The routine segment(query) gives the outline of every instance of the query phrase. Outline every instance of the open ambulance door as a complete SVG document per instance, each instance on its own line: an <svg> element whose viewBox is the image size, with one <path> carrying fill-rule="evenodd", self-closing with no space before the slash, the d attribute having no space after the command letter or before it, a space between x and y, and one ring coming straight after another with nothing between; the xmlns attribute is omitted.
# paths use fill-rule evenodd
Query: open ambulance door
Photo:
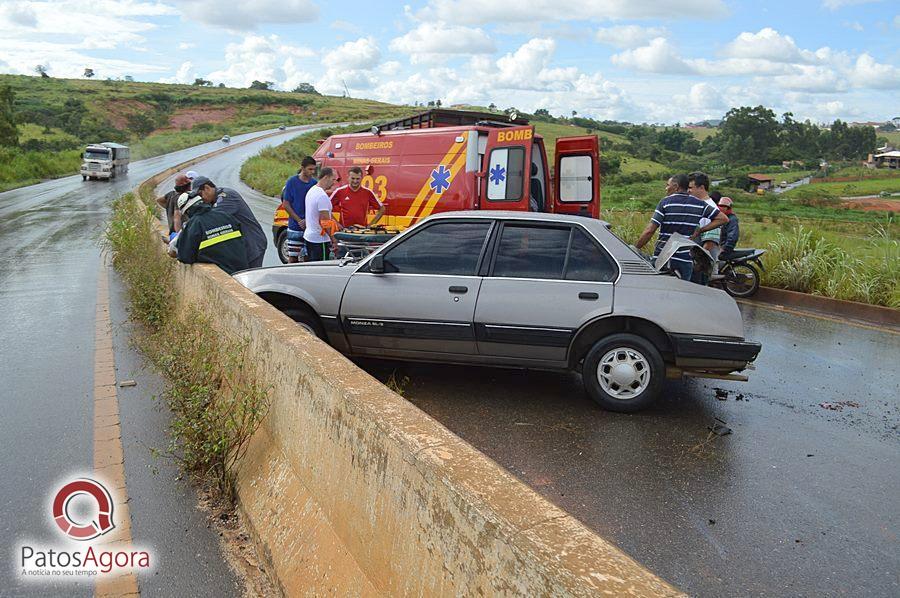
<svg viewBox="0 0 900 598"><path fill-rule="evenodd" d="M532 146L534 138L534 126L529 126L489 129L484 155L485 170L478 174L482 181L480 208L486 210L529 210L529 202Z"/></svg>
<svg viewBox="0 0 900 598"><path fill-rule="evenodd" d="M584 136L557 138L555 148L555 180L552 212L560 214L571 214L599 218L600 204L599 142L597 136Z"/></svg>

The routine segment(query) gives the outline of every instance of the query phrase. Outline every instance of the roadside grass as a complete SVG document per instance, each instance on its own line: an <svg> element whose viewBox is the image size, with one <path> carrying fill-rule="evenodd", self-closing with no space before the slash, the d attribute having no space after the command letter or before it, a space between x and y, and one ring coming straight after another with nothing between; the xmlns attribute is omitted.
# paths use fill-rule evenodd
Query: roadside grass
<svg viewBox="0 0 900 598"><path fill-rule="evenodd" d="M180 314L175 310L175 296L173 283L175 262L162 253L154 212L143 202L130 193L114 201L112 215L105 237L105 244L111 252L113 263L127 284L131 317L143 327L138 344L170 381L171 386L165 397L173 416L169 426L170 445L161 453L158 449L152 452L173 458L183 470L204 486L210 486L221 496L234 503L234 468L245 453L249 440L267 412L267 390L256 383L245 372L247 342L236 342L223 338L213 325L208 309L195 305Z"/></svg>
<svg viewBox="0 0 900 598"><path fill-rule="evenodd" d="M762 274L763 285L896 308L900 308L900 235L896 223L885 224L791 218L775 220L764 217L749 217L741 214L741 238L738 246L766 249L763 261L767 271ZM618 208L604 208L600 217L612 224L612 231L629 244L634 243L649 221L652 212ZM643 249L652 254L654 240Z"/></svg>
<svg viewBox="0 0 900 598"><path fill-rule="evenodd" d="M653 161L630 156L622 156L620 170L623 174L631 174L641 172L645 172L655 176L661 176L670 173L672 169L658 162Z"/></svg>
<svg viewBox="0 0 900 598"><path fill-rule="evenodd" d="M54 178L78 173L81 163L81 150L70 150L53 152L31 151L26 151L16 148L0 148L0 191L4 191L22 186L36 183L48 178Z"/></svg>
<svg viewBox="0 0 900 598"><path fill-rule="evenodd" d="M887 132L876 132L876 137L884 137L888 139L889 143L896 147L900 144L900 130L895 131Z"/></svg>
<svg viewBox="0 0 900 598"><path fill-rule="evenodd" d="M801 191L808 193L820 192L842 196L854 196L877 195L883 191L891 193L900 192L900 177L890 177L886 178L871 178L858 181L813 183L793 189L782 194L788 198L794 197Z"/></svg>
<svg viewBox="0 0 900 598"><path fill-rule="evenodd" d="M694 127L690 128L686 128L685 130L689 131L697 140L702 141L707 138L718 133L718 129L711 127Z"/></svg>

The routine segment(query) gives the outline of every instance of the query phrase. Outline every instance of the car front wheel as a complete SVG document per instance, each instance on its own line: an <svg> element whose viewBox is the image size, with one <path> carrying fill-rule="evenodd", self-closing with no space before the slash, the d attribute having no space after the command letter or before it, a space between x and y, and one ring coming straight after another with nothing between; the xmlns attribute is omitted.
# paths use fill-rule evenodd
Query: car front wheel
<svg viewBox="0 0 900 598"><path fill-rule="evenodd" d="M311 310L304 308L289 308L283 310L285 314L295 321L297 324L308 332L327 342L325 331L319 318Z"/></svg>
<svg viewBox="0 0 900 598"><path fill-rule="evenodd" d="M586 391L592 399L605 409L618 412L635 412L646 408L657 399L661 391L665 371L665 367L661 355L654 345L642 337L627 333L618 333L598 340L583 361L582 376Z"/></svg>

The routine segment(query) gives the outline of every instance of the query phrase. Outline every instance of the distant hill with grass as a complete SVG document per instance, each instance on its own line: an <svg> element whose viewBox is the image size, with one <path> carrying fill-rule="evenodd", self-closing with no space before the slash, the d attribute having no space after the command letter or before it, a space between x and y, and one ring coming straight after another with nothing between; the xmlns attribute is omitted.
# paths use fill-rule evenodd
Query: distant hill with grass
<svg viewBox="0 0 900 598"><path fill-rule="evenodd" d="M140 159L214 140L225 134L231 135L283 125L396 118L414 112L414 108L367 100L302 93L281 92L258 89L241 89L110 80L62 79L0 74L0 90L9 87L13 94L13 113L18 134L18 145L0 147L0 190L33 183L45 179L77 172L83 145L94 142L113 141L131 145L133 159Z"/></svg>

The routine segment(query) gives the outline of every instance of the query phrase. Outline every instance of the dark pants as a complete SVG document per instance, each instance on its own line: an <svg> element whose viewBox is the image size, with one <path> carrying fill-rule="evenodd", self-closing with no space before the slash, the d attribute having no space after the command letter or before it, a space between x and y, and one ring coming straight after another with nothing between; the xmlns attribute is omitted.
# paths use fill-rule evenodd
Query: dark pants
<svg viewBox="0 0 900 598"><path fill-rule="evenodd" d="M307 262L322 261L328 259L330 243L326 242L324 243L305 241L305 245L307 250Z"/></svg>
<svg viewBox="0 0 900 598"><path fill-rule="evenodd" d="M693 262L684 262L676 260L669 260L669 267L678 274L682 280L690 281L692 280L693 266Z"/></svg>

